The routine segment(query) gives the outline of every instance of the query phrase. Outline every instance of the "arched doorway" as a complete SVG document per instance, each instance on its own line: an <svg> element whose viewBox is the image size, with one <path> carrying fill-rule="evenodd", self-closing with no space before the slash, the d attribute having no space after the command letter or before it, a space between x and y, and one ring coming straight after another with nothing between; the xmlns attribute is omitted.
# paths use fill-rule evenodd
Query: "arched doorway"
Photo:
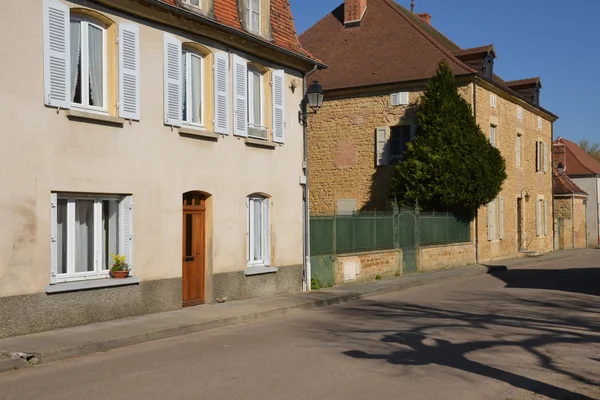
<svg viewBox="0 0 600 400"><path fill-rule="evenodd" d="M182 283L182 302L184 307L197 305L205 303L205 269L206 259L205 250L206 234L205 229L206 196L200 192L188 192L183 195L183 216Z"/></svg>

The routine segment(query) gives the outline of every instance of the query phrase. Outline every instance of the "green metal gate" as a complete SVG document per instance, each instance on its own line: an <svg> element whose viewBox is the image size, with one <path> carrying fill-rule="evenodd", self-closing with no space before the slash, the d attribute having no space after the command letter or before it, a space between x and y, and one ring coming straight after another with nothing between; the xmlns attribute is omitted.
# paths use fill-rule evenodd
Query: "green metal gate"
<svg viewBox="0 0 600 400"><path fill-rule="evenodd" d="M394 227L395 239L395 247L402 250L403 272L404 274L417 273L417 255L419 232L419 226L418 211L406 209L401 210L395 209L394 212L394 222L396 226Z"/></svg>

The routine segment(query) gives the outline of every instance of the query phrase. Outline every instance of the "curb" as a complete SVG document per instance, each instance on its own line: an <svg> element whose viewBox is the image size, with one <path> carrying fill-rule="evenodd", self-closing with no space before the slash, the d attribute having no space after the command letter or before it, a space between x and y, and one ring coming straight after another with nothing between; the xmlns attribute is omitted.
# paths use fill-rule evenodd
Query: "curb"
<svg viewBox="0 0 600 400"><path fill-rule="evenodd" d="M29 362L22 358L18 359L0 360L0 373L82 356L108 351L137 344L187 335L204 331L254 322L293 314L297 312L345 303L439 282L484 275L489 269L471 265L453 276L430 277L415 275L415 279L407 281L402 281L383 287L376 284L359 291L352 291L340 293L322 291L314 292L321 294L331 294L329 298L309 300L303 303L273 308L253 313L176 326L162 328L141 334L131 335L78 345L50 349L39 352L26 354L34 359L35 363Z"/></svg>
<svg viewBox="0 0 600 400"><path fill-rule="evenodd" d="M20 354L27 357L4 359L0 359L0 373L28 367L112 350L137 344L187 335L204 331L254 322L293 314L297 312L336 305L436 283L443 282L495 273L512 268L565 258L571 255L565 253L558 255L554 253L552 257L526 258L512 260L505 265L498 261L502 265L473 265L437 271L438 275L421 274L409 275L396 282L391 282L387 280L358 284L362 287L357 290L352 290L352 283L340 287L309 292L326 298L310 299L301 303L267 309L253 313L244 314L195 323L166 327L139 334L130 335L77 345L55 348L33 353L22 352L13 354Z"/></svg>

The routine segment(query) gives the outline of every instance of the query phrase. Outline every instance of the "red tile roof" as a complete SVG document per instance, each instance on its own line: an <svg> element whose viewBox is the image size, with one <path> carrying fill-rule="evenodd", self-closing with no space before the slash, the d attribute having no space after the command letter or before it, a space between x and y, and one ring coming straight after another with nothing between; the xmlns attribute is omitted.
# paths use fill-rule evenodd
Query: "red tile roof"
<svg viewBox="0 0 600 400"><path fill-rule="evenodd" d="M449 50L425 32L422 26L429 26L416 15L410 16L401 11L401 7L392 0L368 0L366 11L358 27L344 27L344 4L339 6L300 36L301 44L330 67L325 70L317 71L311 78L319 81L325 90L366 86L406 81L427 79L435 74L439 62L443 60L447 63L456 75L474 75L475 71L451 54Z"/></svg>
<svg viewBox="0 0 600 400"><path fill-rule="evenodd" d="M479 72L461 60L467 55L490 50L496 53L492 44L470 49L462 49L456 44L416 14L399 5L393 0L367 0L367 9L359 27L343 28L344 3L324 17L300 36L300 41L305 48L328 65L328 69L319 71L312 76L320 81L324 89L329 90L428 79L435 74L439 61L446 61L457 76L464 75L474 75ZM499 77L495 75L491 83L513 95L531 103L530 99L513 90ZM556 118L552 113L540 107L535 106Z"/></svg>
<svg viewBox="0 0 600 400"><path fill-rule="evenodd" d="M297 38L294 22L288 0L270 0L271 12L271 25L273 40L263 39L266 43L272 43L279 47L305 57L313 58L316 62L320 62L302 47ZM236 0L214 0L214 16L216 21L229 27L244 33L249 34L242 27ZM175 0L159 0L172 6L179 7Z"/></svg>
<svg viewBox="0 0 600 400"><path fill-rule="evenodd" d="M583 175L600 175L600 163L587 153L579 146L575 143L560 137L554 141L553 151L556 156L557 150L556 145L564 144L564 162L565 172L568 176L575 177Z"/></svg>
<svg viewBox="0 0 600 400"><path fill-rule="evenodd" d="M533 86L537 84L541 84L541 79L538 77L535 77L531 78L523 79L519 80L507 81L506 84L509 87L513 89L517 89L525 87Z"/></svg>
<svg viewBox="0 0 600 400"><path fill-rule="evenodd" d="M560 175L556 167L553 167L553 194L558 195L570 194L574 194L587 195L588 193L583 190L570 179L566 174Z"/></svg>
<svg viewBox="0 0 600 400"><path fill-rule="evenodd" d="M466 56L483 53L492 52L495 56L495 52L493 44L473 48L463 49L457 50L453 52L454 55L458 57Z"/></svg>

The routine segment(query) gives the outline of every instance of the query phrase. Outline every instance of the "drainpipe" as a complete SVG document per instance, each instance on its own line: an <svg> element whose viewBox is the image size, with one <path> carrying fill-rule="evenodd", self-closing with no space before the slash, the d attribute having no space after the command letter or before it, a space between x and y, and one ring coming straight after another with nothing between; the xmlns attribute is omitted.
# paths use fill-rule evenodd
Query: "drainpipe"
<svg viewBox="0 0 600 400"><path fill-rule="evenodd" d="M554 190L554 182L553 178L554 164L554 153L552 149L551 152L551 161L550 165L552 169L551 187L552 203L551 215L552 217L552 233L553 241L552 239L553 248L553 252L557 251L556 250L556 242L555 219L555 213ZM551 150L554 142L554 123L551 123Z"/></svg>
<svg viewBox="0 0 600 400"><path fill-rule="evenodd" d="M587 227L587 216L588 202L588 198L585 198L585 208L584 213L585 219L584 217L585 225L585 236L586 242L585 241L585 246L587 249L589 245L589 241Z"/></svg>
<svg viewBox="0 0 600 400"><path fill-rule="evenodd" d="M479 234L478 213L478 209L475 209L474 214L475 212L475 250L476 264L480 263L479 262ZM479 81L479 77L477 75L473 84L474 91L473 89L473 112L475 121L477 125L477 82Z"/></svg>
<svg viewBox="0 0 600 400"><path fill-rule="evenodd" d="M573 192L572 195L572 248L575 249L575 209L574 204L575 196Z"/></svg>
<svg viewBox="0 0 600 400"><path fill-rule="evenodd" d="M302 109L302 114L304 119L303 124L303 156L302 167L305 178L304 191L303 195L304 199L303 206L303 285L303 291L311 291L311 275L312 277L310 259L310 226L309 203L309 182L308 159L308 141L307 112L307 105L304 97L306 93L308 77L314 73L317 69L319 65L314 65L313 69L304 75L302 91L303 96L301 105Z"/></svg>

